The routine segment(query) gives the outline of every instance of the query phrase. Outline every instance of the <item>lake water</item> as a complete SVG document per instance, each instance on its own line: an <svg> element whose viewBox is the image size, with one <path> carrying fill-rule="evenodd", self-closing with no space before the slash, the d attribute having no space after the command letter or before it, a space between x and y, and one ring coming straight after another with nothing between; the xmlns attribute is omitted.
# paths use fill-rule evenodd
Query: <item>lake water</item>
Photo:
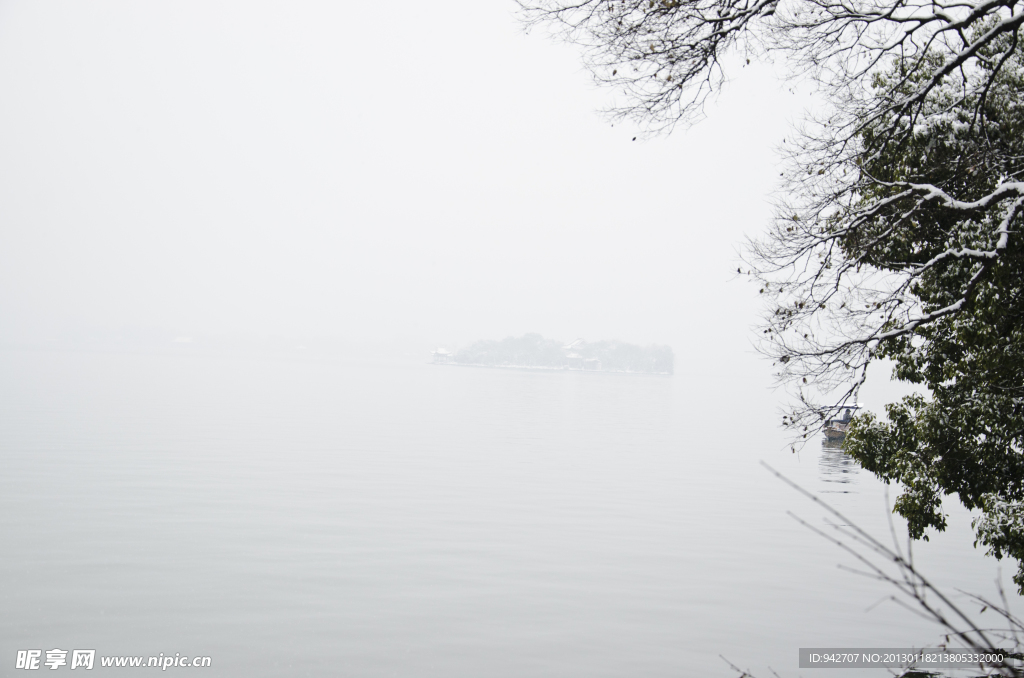
<svg viewBox="0 0 1024 678"><path fill-rule="evenodd" d="M883 538L887 533L884 487L839 455L813 444L798 455L788 452L775 425L777 396L683 373L674 377L464 368L423 364L419 359L367 365L339 359L6 350L0 354L0 657L8 676L21 649L95 649L98 655L209 655L216 676L734 676L720 655L760 676L826 675L796 668L798 647L934 647L940 631L891 603L874 604L892 592L886 585L839 569L852 559L792 520L790 510L823 527L822 512L759 466L762 459ZM950 531L914 549L920 564L941 585L991 594L997 567L972 549L968 515L951 504ZM96 675L132 675L132 669L100 668ZM846 670L837 675L889 675Z"/></svg>

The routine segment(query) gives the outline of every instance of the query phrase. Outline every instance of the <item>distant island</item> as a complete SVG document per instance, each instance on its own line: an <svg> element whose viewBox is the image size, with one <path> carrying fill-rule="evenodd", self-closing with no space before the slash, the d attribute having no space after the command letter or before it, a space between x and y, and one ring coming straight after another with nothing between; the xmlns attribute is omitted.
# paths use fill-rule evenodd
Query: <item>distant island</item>
<svg viewBox="0 0 1024 678"><path fill-rule="evenodd" d="M641 346L613 340L590 342L579 339L567 344L561 341L546 339L539 334L533 333L517 337L509 337L502 340L481 340L454 352L441 347L432 352L433 362L440 364L516 368L551 369L657 374L672 375L674 368L674 355L671 347L660 345Z"/></svg>

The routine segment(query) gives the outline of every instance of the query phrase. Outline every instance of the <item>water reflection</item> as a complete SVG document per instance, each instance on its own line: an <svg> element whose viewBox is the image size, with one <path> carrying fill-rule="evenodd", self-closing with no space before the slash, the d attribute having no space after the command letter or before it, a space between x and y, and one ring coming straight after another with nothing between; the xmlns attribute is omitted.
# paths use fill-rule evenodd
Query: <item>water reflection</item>
<svg viewBox="0 0 1024 678"><path fill-rule="evenodd" d="M856 461L842 450L842 441L833 441L823 440L822 449L819 459L819 469L822 481L838 485L831 489L821 490L822 493L849 493L856 491L850 486L855 483L860 469Z"/></svg>

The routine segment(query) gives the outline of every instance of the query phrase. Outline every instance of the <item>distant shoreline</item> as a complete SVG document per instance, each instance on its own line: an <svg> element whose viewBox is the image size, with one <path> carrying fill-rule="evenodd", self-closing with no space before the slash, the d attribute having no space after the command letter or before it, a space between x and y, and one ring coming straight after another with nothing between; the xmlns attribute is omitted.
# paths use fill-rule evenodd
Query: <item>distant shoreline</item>
<svg viewBox="0 0 1024 678"><path fill-rule="evenodd" d="M659 345L639 346L616 340L588 342L581 338L569 343L544 338L541 334L532 333L517 337L507 337L501 340L479 340L455 352L439 346L432 354L434 363L484 367L558 371L572 371L670 375L674 373L674 356L671 347Z"/></svg>
<svg viewBox="0 0 1024 678"><path fill-rule="evenodd" d="M425 364L437 365L444 367L466 367L496 369L530 371L559 372L565 372L595 374L647 375L652 376L663 376L672 377L674 373L664 372L617 370L584 370L561 367L519 365L497 365L478 363L465 363L451 362L441 363L429 361Z"/></svg>

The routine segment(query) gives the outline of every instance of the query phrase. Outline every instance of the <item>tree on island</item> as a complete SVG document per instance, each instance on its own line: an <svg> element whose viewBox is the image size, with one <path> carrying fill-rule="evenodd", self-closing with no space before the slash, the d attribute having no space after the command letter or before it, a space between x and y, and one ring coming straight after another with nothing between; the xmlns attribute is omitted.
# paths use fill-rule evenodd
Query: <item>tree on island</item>
<svg viewBox="0 0 1024 678"><path fill-rule="evenodd" d="M508 337L503 340L480 340L454 353L454 362L471 365L504 366L526 366L552 368L561 368L564 359L563 342L545 339L539 334L531 333L518 337Z"/></svg>
<svg viewBox="0 0 1024 678"><path fill-rule="evenodd" d="M520 0L526 21L552 27L564 38L581 46L596 80L622 89L626 103L610 112L658 132L696 120L708 95L719 90L730 58L782 57L794 76L813 80L827 107L822 115L806 120L784 159L784 185L773 222L764 236L749 243L746 273L756 280L766 301L761 349L777 365L779 382L794 388L797 401L782 423L804 439L856 397L873 360L892 359L894 378L926 387L931 395L888 404L886 421L867 413L854 419L844 448L870 472L904 487L894 509L906 518L915 539L946 527L940 498L955 493L966 507L981 509L974 525L978 543L996 557L1011 556L1019 565L1014 580L1024 594L1024 252L1020 243L1024 204L1024 59L1020 39L1024 8L1018 0Z"/></svg>

